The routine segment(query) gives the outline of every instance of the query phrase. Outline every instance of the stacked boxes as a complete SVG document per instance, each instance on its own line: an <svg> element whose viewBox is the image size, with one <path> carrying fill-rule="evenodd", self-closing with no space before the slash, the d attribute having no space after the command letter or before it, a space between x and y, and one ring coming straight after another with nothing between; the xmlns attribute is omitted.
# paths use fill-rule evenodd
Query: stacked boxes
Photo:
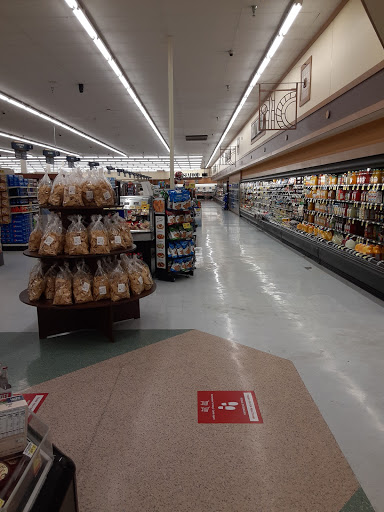
<svg viewBox="0 0 384 512"><path fill-rule="evenodd" d="M1 244L28 244L29 237L31 232L31 214L21 214L19 215L12 215L10 223L2 226L1 233Z"/></svg>

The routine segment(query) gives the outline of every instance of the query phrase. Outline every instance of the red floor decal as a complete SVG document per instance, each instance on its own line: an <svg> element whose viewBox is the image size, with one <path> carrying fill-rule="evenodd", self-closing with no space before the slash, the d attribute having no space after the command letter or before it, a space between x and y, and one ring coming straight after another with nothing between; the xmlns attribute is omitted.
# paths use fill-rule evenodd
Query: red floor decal
<svg viewBox="0 0 384 512"><path fill-rule="evenodd" d="M198 409L198 423L263 423L260 411L254 391L197 391Z"/></svg>
<svg viewBox="0 0 384 512"><path fill-rule="evenodd" d="M23 396L27 403L29 408L32 412L36 413L43 403L48 395L48 393L24 393Z"/></svg>

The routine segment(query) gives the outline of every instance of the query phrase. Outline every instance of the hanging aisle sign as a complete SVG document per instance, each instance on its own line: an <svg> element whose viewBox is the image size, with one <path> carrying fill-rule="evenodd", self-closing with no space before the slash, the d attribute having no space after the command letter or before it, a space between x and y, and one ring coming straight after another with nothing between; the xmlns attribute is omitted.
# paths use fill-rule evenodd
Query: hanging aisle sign
<svg viewBox="0 0 384 512"><path fill-rule="evenodd" d="M258 424L263 423L263 421L254 391L197 391L198 423L247 423Z"/></svg>

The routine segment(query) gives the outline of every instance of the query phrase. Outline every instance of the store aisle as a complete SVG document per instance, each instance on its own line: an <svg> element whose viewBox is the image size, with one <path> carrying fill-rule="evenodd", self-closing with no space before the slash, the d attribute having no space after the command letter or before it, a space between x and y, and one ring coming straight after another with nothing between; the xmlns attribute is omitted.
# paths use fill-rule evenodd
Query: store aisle
<svg viewBox="0 0 384 512"><path fill-rule="evenodd" d="M197 244L200 248L195 276L188 279L181 278L174 283L158 282L158 292L142 301L142 319L124 322L117 327L121 330L198 329L293 361L353 470L377 512L384 512L384 489L382 485L382 470L384 463L384 402L382 386L384 372L383 303L262 232L230 212L223 212L218 204L208 202L203 205L203 225L198 230ZM0 331L37 331L35 310L18 303L18 293L26 284L30 261L19 253L6 253L6 267L0 268ZM34 340L34 351L28 350L25 362L24 351L18 343L15 353L22 366L39 357L39 340ZM111 357L107 346L105 358ZM77 354L81 353L81 346L77 345ZM88 342L86 350L91 350ZM54 347L50 341L51 352Z"/></svg>

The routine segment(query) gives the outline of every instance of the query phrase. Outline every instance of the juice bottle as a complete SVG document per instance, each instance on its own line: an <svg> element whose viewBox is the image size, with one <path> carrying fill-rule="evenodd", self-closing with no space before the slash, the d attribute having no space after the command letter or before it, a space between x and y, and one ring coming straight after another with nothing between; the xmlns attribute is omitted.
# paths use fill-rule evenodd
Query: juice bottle
<svg viewBox="0 0 384 512"><path fill-rule="evenodd" d="M351 173L351 183L352 185L357 184L357 172L355 171Z"/></svg>

